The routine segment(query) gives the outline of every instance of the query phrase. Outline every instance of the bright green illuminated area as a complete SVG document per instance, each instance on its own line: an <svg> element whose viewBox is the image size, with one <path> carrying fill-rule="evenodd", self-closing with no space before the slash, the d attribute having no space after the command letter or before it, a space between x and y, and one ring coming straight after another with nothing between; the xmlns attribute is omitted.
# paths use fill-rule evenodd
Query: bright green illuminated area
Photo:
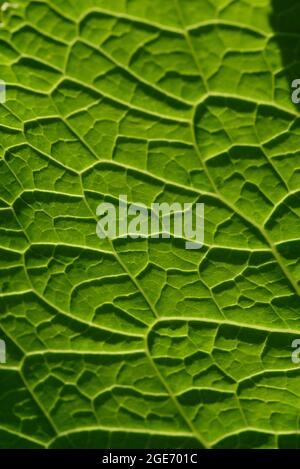
<svg viewBox="0 0 300 469"><path fill-rule="evenodd" d="M300 134L299 105L292 103L292 81L300 78L299 1L243 0L20 0L2 3L2 26L0 30L0 78L6 85L6 99L0 106L0 338L0 447L7 448L203 448L299 448L300 368L293 342L300 338ZM120 194L126 194L129 203L205 204L205 232L202 250L186 250L186 239L100 239L96 232L98 206L105 202L116 204Z"/></svg>

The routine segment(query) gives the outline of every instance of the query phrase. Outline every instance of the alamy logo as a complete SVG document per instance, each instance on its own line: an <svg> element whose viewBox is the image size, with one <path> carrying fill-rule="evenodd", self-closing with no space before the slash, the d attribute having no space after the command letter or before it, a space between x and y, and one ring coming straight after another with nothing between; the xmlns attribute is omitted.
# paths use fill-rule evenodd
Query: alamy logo
<svg viewBox="0 0 300 469"><path fill-rule="evenodd" d="M296 364L299 364L300 362L300 339L295 339L292 343L292 348L296 349L292 352L292 362Z"/></svg>
<svg viewBox="0 0 300 469"><path fill-rule="evenodd" d="M199 249L203 246L204 240L204 203L198 203L194 204L188 203L181 204L177 202L171 204L165 203L152 203L150 209L143 203L128 204L127 195L120 195L118 205L105 202L100 204L97 209L97 216L101 217L97 225L96 231L99 238L104 239L129 238L133 239L144 238L172 238L170 237L185 239L185 243L186 249Z"/></svg>
<svg viewBox="0 0 300 469"><path fill-rule="evenodd" d="M292 87L294 90L292 93L292 102L295 104L299 104L300 102L300 79L295 79L292 83Z"/></svg>
<svg viewBox="0 0 300 469"><path fill-rule="evenodd" d="M6 363L6 344L4 340L0 340L0 364Z"/></svg>
<svg viewBox="0 0 300 469"><path fill-rule="evenodd" d="M2 80L0 80L0 103L5 103L6 101L6 85L4 81Z"/></svg>

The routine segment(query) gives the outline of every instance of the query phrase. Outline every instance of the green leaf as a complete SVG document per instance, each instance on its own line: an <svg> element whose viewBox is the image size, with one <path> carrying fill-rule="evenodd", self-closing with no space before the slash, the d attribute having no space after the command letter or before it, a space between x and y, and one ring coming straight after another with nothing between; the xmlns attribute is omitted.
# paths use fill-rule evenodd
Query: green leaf
<svg viewBox="0 0 300 469"><path fill-rule="evenodd" d="M0 30L0 78L7 83L7 101L0 106L0 256L1 260L0 337L7 345L7 364L1 364L0 447L175 448L299 448L300 368L292 359L292 341L300 337L300 218L300 111L291 102L291 79L300 78L299 1L243 0L20 0L2 5L3 26ZM205 203L205 246L200 250L185 250L185 239L101 240L96 235L96 207L104 200L117 203L119 194L127 194L129 203L175 202Z"/></svg>

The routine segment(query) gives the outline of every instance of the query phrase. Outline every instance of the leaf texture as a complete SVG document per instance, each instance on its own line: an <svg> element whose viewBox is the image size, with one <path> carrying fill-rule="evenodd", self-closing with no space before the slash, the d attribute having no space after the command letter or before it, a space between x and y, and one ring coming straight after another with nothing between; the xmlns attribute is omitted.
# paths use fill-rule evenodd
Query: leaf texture
<svg viewBox="0 0 300 469"><path fill-rule="evenodd" d="M17 4L3 4L0 34L0 78L7 83L7 101L0 106L0 257L1 261L0 336L7 341L8 363L0 365L0 447L103 448L125 447L164 448L299 448L300 370L291 360L291 342L300 337L300 220L300 113L290 100L290 80L299 70L299 6L296 1L242 0L19 0ZM102 201L116 201L120 194L127 194L129 202L205 202L205 246L199 251L186 251L184 239L100 240L96 234L96 208Z"/></svg>

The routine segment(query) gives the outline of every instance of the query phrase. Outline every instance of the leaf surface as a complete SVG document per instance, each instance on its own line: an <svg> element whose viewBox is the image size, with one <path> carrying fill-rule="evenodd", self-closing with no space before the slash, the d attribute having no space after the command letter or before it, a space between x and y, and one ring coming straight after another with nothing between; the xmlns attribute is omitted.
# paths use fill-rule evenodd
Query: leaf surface
<svg viewBox="0 0 300 469"><path fill-rule="evenodd" d="M2 5L3 26L0 31L0 78L7 83L7 102L0 106L0 253L1 263L0 334L7 342L8 361L1 366L0 447L175 448L272 448L299 448L300 371L291 359L293 340L300 337L299 261L300 207L299 111L290 101L290 78L299 71L299 32L294 21L300 8L294 0L280 5L269 0L109 0L25 0ZM155 202L205 203L205 246L200 251L186 251L184 239L100 240L96 234L96 207L103 201L117 202L119 194L128 194L128 201L150 205Z"/></svg>

